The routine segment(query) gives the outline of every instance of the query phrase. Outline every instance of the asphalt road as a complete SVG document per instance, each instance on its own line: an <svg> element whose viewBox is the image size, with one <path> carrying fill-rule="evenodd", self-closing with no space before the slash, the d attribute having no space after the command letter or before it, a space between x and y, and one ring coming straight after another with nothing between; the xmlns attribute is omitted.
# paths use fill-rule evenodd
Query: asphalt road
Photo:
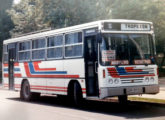
<svg viewBox="0 0 165 120"><path fill-rule="evenodd" d="M110 102L90 101L86 101L86 102L81 108L77 108L73 106L68 103L66 98L62 99L61 99L54 97L47 96L42 96L39 100L31 102L24 102L19 99L19 92L0 90L0 120L119 120L128 119L130 120L135 119L142 120L140 119L153 120L165 120L165 105L152 104L139 102L129 102L128 105L121 105L117 102Z"/></svg>

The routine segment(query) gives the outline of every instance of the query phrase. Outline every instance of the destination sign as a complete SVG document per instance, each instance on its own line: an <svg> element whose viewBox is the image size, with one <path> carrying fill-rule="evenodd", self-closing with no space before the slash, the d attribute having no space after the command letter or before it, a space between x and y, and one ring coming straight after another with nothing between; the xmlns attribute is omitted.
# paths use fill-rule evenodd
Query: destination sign
<svg viewBox="0 0 165 120"><path fill-rule="evenodd" d="M134 31L147 31L151 30L150 25L151 24L138 24L134 23L136 24L132 23L125 23L121 24L121 30Z"/></svg>

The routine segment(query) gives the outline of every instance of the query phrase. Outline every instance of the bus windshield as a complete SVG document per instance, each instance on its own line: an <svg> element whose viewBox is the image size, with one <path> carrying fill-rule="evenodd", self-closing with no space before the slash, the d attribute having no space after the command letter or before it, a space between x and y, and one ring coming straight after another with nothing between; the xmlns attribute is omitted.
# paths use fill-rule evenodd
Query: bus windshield
<svg viewBox="0 0 165 120"><path fill-rule="evenodd" d="M153 47L152 39L151 35L145 34L103 34L102 37L102 39L100 43L100 60L102 65L120 65L139 64L149 64L153 63L153 52L154 54Z"/></svg>

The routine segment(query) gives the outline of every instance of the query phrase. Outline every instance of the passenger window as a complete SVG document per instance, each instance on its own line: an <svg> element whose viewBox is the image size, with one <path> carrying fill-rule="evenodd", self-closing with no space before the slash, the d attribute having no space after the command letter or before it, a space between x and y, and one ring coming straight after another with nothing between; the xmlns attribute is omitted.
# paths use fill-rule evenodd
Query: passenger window
<svg viewBox="0 0 165 120"><path fill-rule="evenodd" d="M82 44L82 33L80 32L76 33L67 34L65 37L65 57L81 57L83 55Z"/></svg>
<svg viewBox="0 0 165 120"><path fill-rule="evenodd" d="M46 39L44 38L39 38L41 39L33 40L32 43L32 60L44 60L45 59L45 55L46 51L45 53L46 49Z"/></svg>
<svg viewBox="0 0 165 120"><path fill-rule="evenodd" d="M62 47L58 47L60 48L52 48L48 49L47 53L47 57L50 58L62 58L62 50L63 52Z"/></svg>
<svg viewBox="0 0 165 120"><path fill-rule="evenodd" d="M8 62L8 45L4 45L3 48L3 58L4 62Z"/></svg>
<svg viewBox="0 0 165 120"><path fill-rule="evenodd" d="M21 61L25 61L30 60L30 51L26 51L28 52L19 52L19 60Z"/></svg>
<svg viewBox="0 0 165 120"><path fill-rule="evenodd" d="M82 56L82 45L72 45L74 46L69 46L65 47L65 57L75 57L73 56L78 57Z"/></svg>
<svg viewBox="0 0 165 120"><path fill-rule="evenodd" d="M63 35L58 35L60 36L53 36L48 38L48 39L47 48L48 46L47 53L47 58L50 59L59 59L63 57Z"/></svg>
<svg viewBox="0 0 165 120"><path fill-rule="evenodd" d="M33 50L32 53L32 59L35 60L41 60L45 59L45 49L41 49L43 50Z"/></svg>
<svg viewBox="0 0 165 120"><path fill-rule="evenodd" d="M28 41L29 42L24 42L19 44L19 51L26 50L30 49L30 42Z"/></svg>
<svg viewBox="0 0 165 120"><path fill-rule="evenodd" d="M79 33L75 33L67 34L65 37L65 45L78 43L82 43L82 34L80 31Z"/></svg>
<svg viewBox="0 0 165 120"><path fill-rule="evenodd" d="M30 60L30 41L26 41L26 42L19 43L19 52L18 50L19 61L26 61Z"/></svg>
<svg viewBox="0 0 165 120"><path fill-rule="evenodd" d="M47 43L48 47L59 46L63 45L63 36L61 35L62 36L57 36L49 37L48 40L48 45Z"/></svg>
<svg viewBox="0 0 165 120"><path fill-rule="evenodd" d="M32 49L44 48L46 44L46 42L45 38L40 38L42 39L34 40L32 42Z"/></svg>

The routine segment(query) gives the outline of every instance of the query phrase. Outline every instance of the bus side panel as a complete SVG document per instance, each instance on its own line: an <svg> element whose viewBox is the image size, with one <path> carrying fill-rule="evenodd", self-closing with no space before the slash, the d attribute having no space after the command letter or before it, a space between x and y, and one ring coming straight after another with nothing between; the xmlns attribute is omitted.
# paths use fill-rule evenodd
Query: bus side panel
<svg viewBox="0 0 165 120"><path fill-rule="evenodd" d="M2 68L2 77L3 75L2 81L4 89L8 90L9 88L9 76L8 67L9 67L8 63L3 63Z"/></svg>
<svg viewBox="0 0 165 120"><path fill-rule="evenodd" d="M86 96L86 92L85 77L85 66L84 59L82 58L79 59L72 59L64 60L64 71L67 71L67 74L72 76L70 76L70 78L65 80L65 87L68 87L69 85L70 80L77 80L79 83L82 89L84 99Z"/></svg>
<svg viewBox="0 0 165 120"><path fill-rule="evenodd" d="M9 81L7 76L5 75L8 74L8 71L5 71L6 67L8 70L8 64L3 63L2 68L2 78L3 76L2 81L4 89L8 89L9 87Z"/></svg>
<svg viewBox="0 0 165 120"><path fill-rule="evenodd" d="M26 66L24 62L25 72L25 73L30 84L31 91L34 92L38 92L46 94L64 94L64 92L59 90L59 89L64 88L64 79L59 77L63 77L63 62L60 60L55 60L53 61L38 61L26 63L28 64ZM29 73L27 72L28 70L29 68Z"/></svg>
<svg viewBox="0 0 165 120"><path fill-rule="evenodd" d="M8 78L7 77L3 77L3 85L4 89L9 89L9 85Z"/></svg>
<svg viewBox="0 0 165 120"><path fill-rule="evenodd" d="M47 88L47 93L50 94L56 94L63 95L67 95L67 88L65 88L64 83L66 79L65 77L66 73L66 71L64 71L63 65L63 61L65 60L57 60L53 61L44 61L43 63L45 64L45 68L55 68L56 70L54 71L58 72L54 74L55 76L56 77L48 78L47 77L46 90Z"/></svg>

